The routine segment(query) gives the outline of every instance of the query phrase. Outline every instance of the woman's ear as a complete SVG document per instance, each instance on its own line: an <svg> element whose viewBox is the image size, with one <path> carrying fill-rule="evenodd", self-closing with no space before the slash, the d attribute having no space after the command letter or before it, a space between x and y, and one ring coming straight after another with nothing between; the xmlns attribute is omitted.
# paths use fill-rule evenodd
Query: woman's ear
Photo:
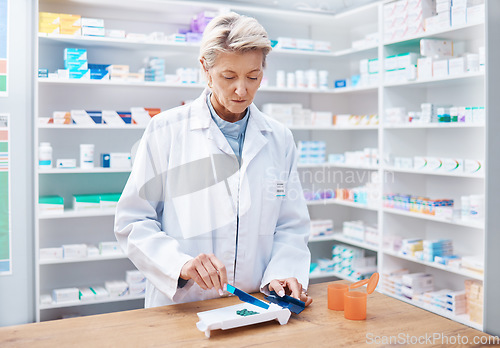
<svg viewBox="0 0 500 348"><path fill-rule="evenodd" d="M199 59L201 66L202 66L205 73L208 74L208 69L206 65L206 61L204 57L202 57Z"/></svg>

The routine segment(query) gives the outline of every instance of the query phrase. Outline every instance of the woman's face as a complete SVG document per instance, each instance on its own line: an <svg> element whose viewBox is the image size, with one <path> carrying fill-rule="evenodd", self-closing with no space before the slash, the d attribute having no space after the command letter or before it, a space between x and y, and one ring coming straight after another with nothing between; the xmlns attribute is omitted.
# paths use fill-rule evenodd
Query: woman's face
<svg viewBox="0 0 500 348"><path fill-rule="evenodd" d="M251 104L260 85L263 75L263 56L261 50L256 50L243 53L219 53L213 67L208 70L208 81L212 91L211 101L217 114L226 121L235 122L241 119L244 115L246 108Z"/></svg>

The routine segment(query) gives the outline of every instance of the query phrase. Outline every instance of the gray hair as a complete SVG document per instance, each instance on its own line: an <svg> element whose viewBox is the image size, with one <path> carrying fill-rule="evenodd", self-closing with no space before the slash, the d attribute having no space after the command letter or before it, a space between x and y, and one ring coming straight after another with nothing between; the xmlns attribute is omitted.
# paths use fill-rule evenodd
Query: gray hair
<svg viewBox="0 0 500 348"><path fill-rule="evenodd" d="M263 55L262 67L265 67L266 59L267 54L271 51L272 47L266 31L260 23L254 18L249 17L232 12L229 12L218 16L211 20L205 29L201 43L200 52L200 58L205 60L207 69L212 68L219 53L224 52L235 52L242 53L255 50L261 50Z"/></svg>

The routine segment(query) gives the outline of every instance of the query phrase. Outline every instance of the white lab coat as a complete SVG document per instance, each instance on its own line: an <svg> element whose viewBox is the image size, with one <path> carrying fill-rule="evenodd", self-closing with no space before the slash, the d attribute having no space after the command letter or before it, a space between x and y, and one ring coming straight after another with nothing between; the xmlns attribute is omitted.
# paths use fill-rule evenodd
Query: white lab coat
<svg viewBox="0 0 500 348"><path fill-rule="evenodd" d="M307 289L310 261L310 253L307 245L309 233L309 216L296 169L297 157L292 134L286 127L262 113L252 103L245 138L240 169L229 143L211 117L206 101L207 89L193 103L159 113L150 122L139 145L132 172L117 206L115 224L115 234L122 248L133 263L147 277L146 296L146 307L151 307L220 297L216 290L204 290L191 280L182 288L177 287L182 265L201 253L212 253L225 264L229 283L247 292L261 291L266 293L269 281L294 276ZM239 211L239 229L237 234L238 213Z"/></svg>

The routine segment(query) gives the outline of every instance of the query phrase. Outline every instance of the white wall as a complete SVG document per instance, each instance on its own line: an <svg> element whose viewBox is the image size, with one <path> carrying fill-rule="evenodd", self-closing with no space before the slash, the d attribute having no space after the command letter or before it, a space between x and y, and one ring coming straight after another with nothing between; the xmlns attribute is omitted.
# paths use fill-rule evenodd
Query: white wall
<svg viewBox="0 0 500 348"><path fill-rule="evenodd" d="M11 116L10 122L11 178L11 226L12 264L13 274L9 276L0 276L0 326L16 325L34 321L34 287L33 198L33 116L33 82L34 70L33 66L35 30L32 23L35 23L36 2L31 0L9 0L9 82L9 97L0 99L0 112L8 112Z"/></svg>

